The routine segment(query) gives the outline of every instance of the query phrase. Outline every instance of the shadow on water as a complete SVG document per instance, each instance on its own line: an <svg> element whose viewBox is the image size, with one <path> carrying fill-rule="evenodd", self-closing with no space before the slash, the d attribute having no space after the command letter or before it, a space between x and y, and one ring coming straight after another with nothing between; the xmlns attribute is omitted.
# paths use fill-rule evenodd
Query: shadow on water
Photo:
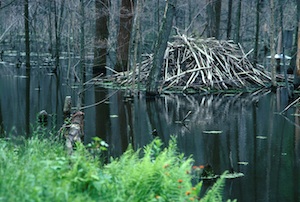
<svg viewBox="0 0 300 202"><path fill-rule="evenodd" d="M299 201L300 192L299 187L300 149L299 108L292 108L287 111L285 116L277 114L288 104L287 93L282 89L278 89L277 94L264 91L250 95L237 94L203 95L164 95L148 102L143 96L127 99L121 91L90 87L85 94L84 105L89 107L84 109L85 117L85 143L90 142L93 136L99 136L110 144L109 156L118 156L122 154L130 143L136 148L141 148L158 135L166 144L172 135L177 136L179 149L187 155L192 155L195 160L195 165L210 164L216 174L220 174L226 170L241 172L246 176L236 179L228 180L225 189L226 198L235 198L239 201ZM67 82L64 76L58 78L45 68L36 68L31 70L30 74L23 69L13 69L6 68L0 64L2 71L0 82L1 97L0 102L0 127L9 135L20 135L30 131L30 123L35 123L37 113L44 109L51 115L51 123L47 126L59 128L63 122L63 104L65 96L71 95L75 107L77 93L76 86ZM92 107L95 102L101 103ZM210 182L206 182L207 187Z"/></svg>

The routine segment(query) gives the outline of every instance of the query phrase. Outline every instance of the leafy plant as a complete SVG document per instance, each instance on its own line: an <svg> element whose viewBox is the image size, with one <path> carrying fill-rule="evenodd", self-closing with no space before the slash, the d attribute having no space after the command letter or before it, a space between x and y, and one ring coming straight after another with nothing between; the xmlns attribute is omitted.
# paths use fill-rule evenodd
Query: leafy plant
<svg viewBox="0 0 300 202"><path fill-rule="evenodd" d="M105 201L134 201L197 201L202 185L202 181L193 187L192 182L191 167L193 159L185 156L177 151L177 146L175 138L170 139L168 147L163 147L163 143L160 139L156 139L142 149L134 151L130 146L123 155L115 159L111 159L111 162L105 165L99 159L94 157L96 153L105 151L107 145L101 139L95 138L93 142L87 147L80 143L76 143L76 148L72 155L68 155L64 148L64 144L53 140L38 136L33 136L22 143L18 144L0 139L0 201ZM200 201L222 201L222 190L225 179L221 178L207 193Z"/></svg>

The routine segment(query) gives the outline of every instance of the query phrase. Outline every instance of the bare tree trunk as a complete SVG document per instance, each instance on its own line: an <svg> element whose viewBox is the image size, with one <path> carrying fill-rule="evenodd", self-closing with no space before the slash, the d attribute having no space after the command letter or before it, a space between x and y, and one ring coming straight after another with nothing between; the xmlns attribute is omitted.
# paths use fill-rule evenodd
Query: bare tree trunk
<svg viewBox="0 0 300 202"><path fill-rule="evenodd" d="M160 27L160 0L157 0L156 3L157 7L156 5L157 9L156 15L157 27L157 33L159 33Z"/></svg>
<svg viewBox="0 0 300 202"><path fill-rule="evenodd" d="M82 78L82 80L86 80L84 79L85 71L85 25L85 9L84 0L80 0L80 14L81 18L80 27L80 63Z"/></svg>
<svg viewBox="0 0 300 202"><path fill-rule="evenodd" d="M287 70L285 62L285 45L283 39L284 41L284 30L283 21L284 17L283 10L283 4L284 4L283 0L280 0L279 3L280 3L279 7L280 11L280 34L279 38L280 38L278 47L279 47L277 52L278 54L282 54L282 60L284 75L285 79L285 83L288 94L288 96L290 99L292 95L290 90L289 87L287 75Z"/></svg>
<svg viewBox="0 0 300 202"><path fill-rule="evenodd" d="M133 49L133 53L131 50L129 60L129 63L132 67L133 74L132 75L132 90L134 93L135 87L136 69L137 65L138 55L138 48L140 43L141 31L140 21L142 13L143 1L144 0L137 0L136 3L136 11L135 13L132 35L133 40L132 38L131 42L132 40L131 47ZM132 56L131 53L131 52L132 52ZM140 73L139 71L138 73Z"/></svg>
<svg viewBox="0 0 300 202"><path fill-rule="evenodd" d="M256 0L256 25L255 36L254 53L254 55L253 60L255 67L258 61L258 52L259 42L258 44L259 40L259 28L260 22L259 24L260 20L260 0Z"/></svg>
<svg viewBox="0 0 300 202"><path fill-rule="evenodd" d="M274 0L270 0L271 15L270 34L271 58L271 75L272 85L274 89L276 86L276 74L275 57L275 41L274 33L275 29L274 14Z"/></svg>
<svg viewBox="0 0 300 202"><path fill-rule="evenodd" d="M59 59L61 50L61 38L62 26L64 10L65 0L62 0L61 3L60 9L59 10L56 4L56 1L54 1L55 17L55 41L56 39L55 46L55 67L54 71L57 72L59 65ZM58 12L58 11L60 11L59 15Z"/></svg>
<svg viewBox="0 0 300 202"><path fill-rule="evenodd" d="M158 87L159 85L159 80L161 76L161 68L163 63L164 55L169 37L172 28L173 20L175 13L176 6L177 0L167 0L166 3L164 16L160 30L159 35L157 39L154 51L152 68L151 69L148 80L146 90L147 95L155 95L159 93Z"/></svg>
<svg viewBox="0 0 300 202"><path fill-rule="evenodd" d="M108 28L109 8L109 1L107 0L95 0L96 18L96 27L95 40L94 57L93 74L96 75L102 74L105 75L106 73L106 67L105 69L106 63L107 46L108 34Z"/></svg>
<svg viewBox="0 0 300 202"><path fill-rule="evenodd" d="M119 71L123 71L127 70L128 63L129 47L130 40L131 34L133 17L134 9L134 1L132 0L122 0L122 2L120 12L120 24L118 36L118 43L117 54L118 62L116 66L115 70Z"/></svg>
<svg viewBox="0 0 300 202"><path fill-rule="evenodd" d="M80 74L80 86L78 94L78 99L77 106L78 110L79 110L83 103L84 96L84 92L83 85L84 84L86 79L85 76L85 31L84 27L85 21L85 15L84 0L80 0L80 14L81 18L80 27Z"/></svg>
<svg viewBox="0 0 300 202"><path fill-rule="evenodd" d="M240 42L240 33L241 17L241 10L242 0L239 0L238 4L237 13L236 23L235 38L235 42L238 43Z"/></svg>
<svg viewBox="0 0 300 202"><path fill-rule="evenodd" d="M26 68L29 69L30 69L30 48L29 31L29 17L28 0L25 0L24 9L24 15L25 31L25 47L26 51L25 49L26 55Z"/></svg>
<svg viewBox="0 0 300 202"><path fill-rule="evenodd" d="M232 21L232 1L234 0L229 0L228 4L228 8L227 23L227 30L226 35L227 33L227 39L230 39L231 37Z"/></svg>
<svg viewBox="0 0 300 202"><path fill-rule="evenodd" d="M296 60L296 76L300 77L300 21L298 24L298 33L297 46L298 48Z"/></svg>
<svg viewBox="0 0 300 202"><path fill-rule="evenodd" d="M294 82L293 82L295 87L298 87L300 84L300 0L297 0L297 25L298 25L296 34L296 38L295 43L296 41L295 50L292 51L295 53L296 57L293 57L292 62L291 60L293 66L295 66L294 73Z"/></svg>
<svg viewBox="0 0 300 202"><path fill-rule="evenodd" d="M222 0L207 0L207 10L206 8L207 16L207 27L208 25L207 32L207 37L215 37L217 40L219 37L220 24L221 10Z"/></svg>
<svg viewBox="0 0 300 202"><path fill-rule="evenodd" d="M176 27L180 29L178 30L184 30L185 28L185 9L182 7L177 7L176 10L175 15L175 19Z"/></svg>
<svg viewBox="0 0 300 202"><path fill-rule="evenodd" d="M188 24L189 26L192 22L192 17L193 9L193 5L192 0L188 0Z"/></svg>
<svg viewBox="0 0 300 202"><path fill-rule="evenodd" d="M50 10L48 12L48 25L49 41L49 45L48 50L52 57L54 57L53 48L53 41L52 28L53 30L52 23L52 12L51 7L52 9L52 3L54 2L50 1L48 3Z"/></svg>

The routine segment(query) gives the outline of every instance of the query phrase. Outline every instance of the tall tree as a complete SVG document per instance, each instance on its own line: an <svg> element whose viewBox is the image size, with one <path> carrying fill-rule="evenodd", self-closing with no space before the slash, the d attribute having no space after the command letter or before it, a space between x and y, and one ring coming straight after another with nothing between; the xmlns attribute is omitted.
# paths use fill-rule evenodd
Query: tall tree
<svg viewBox="0 0 300 202"><path fill-rule="evenodd" d="M48 14L48 31L49 39L48 46L48 50L52 57L54 57L53 48L53 41L52 28L53 30L52 21L52 9L53 1L48 1L48 5L49 9Z"/></svg>
<svg viewBox="0 0 300 202"><path fill-rule="evenodd" d="M82 78L84 77L85 67L85 25L85 5L84 0L80 0L80 15L81 19L80 24L80 66L81 70Z"/></svg>
<svg viewBox="0 0 300 202"><path fill-rule="evenodd" d="M144 2L144 0L137 0L136 3L136 9L134 17L134 21L132 31L132 38L130 48L131 49L129 55L129 63L132 69L132 91L136 90L135 89L135 82L137 65L138 57L138 51L141 39L141 25L140 21L141 21L142 10ZM140 71L138 71L138 74L140 74Z"/></svg>
<svg viewBox="0 0 300 202"><path fill-rule="evenodd" d="M120 12L120 23L118 35L118 41L117 54L118 62L116 67L115 70L119 71L123 71L127 69L128 63L129 46L131 34L132 25L134 9L134 1L132 0L122 0L122 2Z"/></svg>
<svg viewBox="0 0 300 202"><path fill-rule="evenodd" d="M95 75L104 74L105 76L106 72L106 59L107 49L108 29L109 8L109 1L107 0L95 0L96 23L95 34L95 39L94 46L95 44L94 51L94 55L93 74Z"/></svg>
<svg viewBox="0 0 300 202"><path fill-rule="evenodd" d="M295 67L294 72L294 83L295 87L298 87L300 84L300 0L297 0L297 30L295 39L295 43L293 52L295 56L293 58L291 62L291 65Z"/></svg>
<svg viewBox="0 0 300 202"><path fill-rule="evenodd" d="M260 5L261 7L260 2L262 0L256 0L256 20L255 37L254 52L254 56L253 58L255 66L258 61L258 55L259 37L260 19Z"/></svg>
<svg viewBox="0 0 300 202"><path fill-rule="evenodd" d="M176 27L180 29L180 30L184 30L185 28L185 9L183 5L182 4L179 8L179 5L176 9L175 18Z"/></svg>
<svg viewBox="0 0 300 202"><path fill-rule="evenodd" d="M84 91L83 86L85 82L86 79L85 74L85 26L84 28L85 22L85 5L84 0L80 0L80 11L79 11L81 19L80 22L80 73L79 71L80 79L79 83L80 81L78 96L77 105L78 111L83 104L84 100Z"/></svg>
<svg viewBox="0 0 300 202"><path fill-rule="evenodd" d="M54 21L55 31L55 67L54 71L57 72L59 65L59 60L61 49L61 38L63 23L63 19L65 3L65 0L63 0L59 3L61 3L60 8L57 6L57 2L55 0L54 2L55 22Z"/></svg>
<svg viewBox="0 0 300 202"><path fill-rule="evenodd" d="M235 39L234 37L236 43L239 43L240 41L240 34L241 18L241 14L242 4L242 0L239 0L238 3L238 5L237 12L236 17L237 15L236 22L235 37Z"/></svg>
<svg viewBox="0 0 300 202"><path fill-rule="evenodd" d="M176 8L177 0L166 0L165 10L164 15L158 37L156 42L154 51L152 68L151 68L147 83L146 92L149 95L155 95L159 93L158 89L159 85L159 80L161 76L161 68L163 63L164 55L165 51L167 47L167 43L170 35L173 23L173 20L175 13Z"/></svg>
<svg viewBox="0 0 300 202"><path fill-rule="evenodd" d="M270 0L270 8L271 12L270 15L271 20L270 21L270 36L271 60L271 73L272 85L275 89L276 83L276 79L275 75L276 75L275 56L275 33L274 35L275 30L274 11L275 7L274 6L274 0Z"/></svg>
<svg viewBox="0 0 300 202"><path fill-rule="evenodd" d="M215 37L217 40L219 37L220 24L221 14L222 0L207 0L207 6L206 10L207 16L207 37Z"/></svg>
<svg viewBox="0 0 300 202"><path fill-rule="evenodd" d="M284 4L283 0L279 0L279 4L280 18L279 17L280 25L280 32L278 48L278 54L282 54L282 61L284 73L285 81L286 88L288 93L288 97L291 98L291 93L289 87L287 75L287 72L285 62L285 52L284 35L284 24L283 26L284 17L283 8Z"/></svg>
<svg viewBox="0 0 300 202"><path fill-rule="evenodd" d="M29 4L28 0L25 0L24 9L24 15L25 31L25 47L26 51L25 49L26 57L26 68L29 69L30 67L30 48L29 31L29 10L28 5L29 7L28 3Z"/></svg>
<svg viewBox="0 0 300 202"><path fill-rule="evenodd" d="M232 22L232 1L234 0L229 0L228 3L228 8L227 23L227 30L226 35L228 40L229 39L231 38Z"/></svg>

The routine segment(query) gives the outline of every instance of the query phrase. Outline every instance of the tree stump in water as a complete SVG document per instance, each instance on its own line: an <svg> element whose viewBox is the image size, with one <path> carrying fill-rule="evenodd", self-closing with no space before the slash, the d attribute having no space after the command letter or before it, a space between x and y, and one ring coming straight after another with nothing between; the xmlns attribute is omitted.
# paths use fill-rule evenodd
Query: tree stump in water
<svg viewBox="0 0 300 202"><path fill-rule="evenodd" d="M67 149L69 154L72 154L73 150L73 146L74 147L76 142L81 142L84 136L84 113L80 111L79 111L75 113L70 117L70 122L63 125L60 130L59 129L61 136L62 134L65 139L65 145Z"/></svg>

